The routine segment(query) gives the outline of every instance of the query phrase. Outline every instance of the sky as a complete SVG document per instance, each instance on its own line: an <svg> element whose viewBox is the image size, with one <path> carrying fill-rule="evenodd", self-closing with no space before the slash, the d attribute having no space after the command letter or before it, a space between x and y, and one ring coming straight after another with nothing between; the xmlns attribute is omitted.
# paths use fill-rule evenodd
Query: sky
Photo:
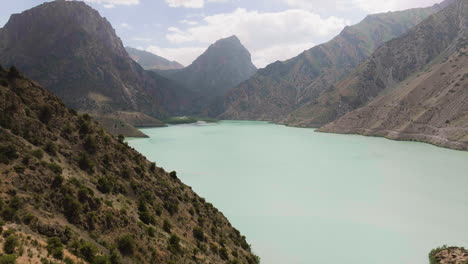
<svg viewBox="0 0 468 264"><path fill-rule="evenodd" d="M442 0L274 0L84 0L110 21L125 45L145 50L178 62L187 66L207 49L209 45L222 38L236 35L250 52L255 65L260 68L276 61L289 59L314 46L326 42L338 34L345 26L355 24L369 14L408 9L433 5ZM3 0L0 12L0 28L7 22L11 14L21 12L45 2L45 0Z"/></svg>

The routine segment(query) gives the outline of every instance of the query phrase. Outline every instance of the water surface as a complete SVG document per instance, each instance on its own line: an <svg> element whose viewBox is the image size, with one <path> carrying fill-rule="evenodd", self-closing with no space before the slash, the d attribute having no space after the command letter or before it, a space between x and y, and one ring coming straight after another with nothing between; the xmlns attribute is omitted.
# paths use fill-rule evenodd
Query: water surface
<svg viewBox="0 0 468 264"><path fill-rule="evenodd" d="M311 129L292 128L261 122L244 122L224 121L217 124L172 126L165 128L141 129L150 139L129 139L129 144L167 170L176 170L180 178L224 213L229 220L247 237L254 250L266 264L428 264L427 254L433 248L444 244L468 247L468 153L439 148L428 144L392 141L380 138L316 133Z"/></svg>

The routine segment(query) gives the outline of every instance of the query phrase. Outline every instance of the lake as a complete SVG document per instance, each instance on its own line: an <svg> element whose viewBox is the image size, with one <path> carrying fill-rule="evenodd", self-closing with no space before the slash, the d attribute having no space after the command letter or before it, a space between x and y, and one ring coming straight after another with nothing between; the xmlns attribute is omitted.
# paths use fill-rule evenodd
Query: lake
<svg viewBox="0 0 468 264"><path fill-rule="evenodd" d="M169 171L176 170L180 178L200 195L212 203L246 236L254 251L267 264L428 264L428 254L431 249L445 244L468 247L468 153L440 148L422 143L390 141L382 138L316 133L313 129L292 128L263 122L237 121L224 121L216 124L182 125L141 130L151 138L141 139L128 139L129 144L158 165Z"/></svg>

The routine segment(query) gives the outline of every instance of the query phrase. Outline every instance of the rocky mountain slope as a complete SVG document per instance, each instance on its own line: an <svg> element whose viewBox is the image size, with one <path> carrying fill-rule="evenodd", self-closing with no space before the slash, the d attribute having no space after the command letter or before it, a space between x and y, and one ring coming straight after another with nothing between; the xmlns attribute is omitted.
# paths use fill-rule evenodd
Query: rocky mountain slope
<svg viewBox="0 0 468 264"><path fill-rule="evenodd" d="M181 70L164 72L160 73L173 80L178 82L188 89L198 93L201 97L202 104L208 103L217 97L222 96L230 89L251 77L257 70L251 60L251 56L248 50L242 44L236 36L231 37L219 40L213 44L189 66Z"/></svg>
<svg viewBox="0 0 468 264"><path fill-rule="evenodd" d="M384 136L392 139L421 141L455 149L468 150L468 0L459 0L450 7L430 18L405 36L392 42L381 51L376 52L375 56L364 66L365 74L349 80L343 90L339 90L343 99L345 93L351 94L345 102L339 102L340 108L344 112L378 95L380 91L398 83L396 87L382 94L368 104L354 111L323 127L318 131L341 133L352 133L368 135ZM405 76L419 69L423 69L402 82ZM437 58L428 65L424 63L435 57ZM353 103L356 99L360 103ZM346 104L351 101L351 105Z"/></svg>
<svg viewBox="0 0 468 264"><path fill-rule="evenodd" d="M160 168L124 143L122 138L117 140L96 123L88 114L80 115L74 110L67 109L56 96L20 74L14 67L7 72L0 67L0 173L2 180L0 187L0 228L2 232L0 262L7 263L36 263L56 263L60 260L71 263L258 263L258 258L253 255L245 239L214 206L198 196L178 179L175 172L169 173Z"/></svg>
<svg viewBox="0 0 468 264"><path fill-rule="evenodd" d="M328 89L337 81L343 78L368 58L377 47L389 40L402 35L433 13L441 9L444 5L436 5L432 7L414 9L398 12L392 12L368 16L359 24L346 28L336 37L329 42L312 48L289 60L282 62L276 62L259 71L250 79L229 92L224 101L224 106L226 110L220 117L227 119L247 119L280 121L293 111L308 102L315 101L322 92Z"/></svg>
<svg viewBox="0 0 468 264"><path fill-rule="evenodd" d="M49 89L63 100L66 105L77 110L99 115L107 115L118 111L141 112L154 118L165 117L170 113L176 113L183 112L189 106L188 92L168 79L151 72L147 72L139 65L130 58L110 23L95 10L82 2L60 0L45 3L34 8L12 16L4 28L0 29L0 62L4 65L14 65Z"/></svg>
<svg viewBox="0 0 468 264"><path fill-rule="evenodd" d="M300 109L285 123L297 126L319 126L327 123L365 104L377 96L384 90L395 86L416 72L420 71L429 63L436 58L448 48L453 47L454 43L460 38L463 33L464 24L461 20L464 14L464 8L455 3L430 17L401 37L390 41L383 45L362 65L354 73L332 86L319 97L316 102L311 102Z"/></svg>
<svg viewBox="0 0 468 264"><path fill-rule="evenodd" d="M179 63L175 61L170 61L164 58L159 56L152 53L137 49L130 47L125 47L126 50L132 59L142 66L146 70L168 70L181 69L185 67Z"/></svg>

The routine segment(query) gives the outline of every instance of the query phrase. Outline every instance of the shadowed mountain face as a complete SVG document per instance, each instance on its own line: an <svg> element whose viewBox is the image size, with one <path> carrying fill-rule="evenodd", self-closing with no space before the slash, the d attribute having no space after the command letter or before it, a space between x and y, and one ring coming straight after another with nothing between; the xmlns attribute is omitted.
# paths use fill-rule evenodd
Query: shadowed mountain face
<svg viewBox="0 0 468 264"><path fill-rule="evenodd" d="M384 136L394 139L415 140L427 142L451 148L468 150L468 5L468 0L459 0L442 11L430 17L407 34L386 44L376 51L367 62L362 65L357 72L345 80L337 84L335 88L324 94L319 100L319 104L311 106L309 120L327 121L336 117L344 116L320 129L325 132L350 133ZM348 114L352 110L363 105L370 101L370 103Z"/></svg>
<svg viewBox="0 0 468 264"><path fill-rule="evenodd" d="M144 51L129 47L125 47L126 50L133 60L134 60L139 64L146 70L170 70L181 69L185 67L179 63L175 61L170 61L164 58L149 52Z"/></svg>
<svg viewBox="0 0 468 264"><path fill-rule="evenodd" d="M322 92L328 89L337 81L343 78L368 58L376 48L385 42L406 33L410 28L416 25L433 13L439 10L443 5L437 5L433 7L414 9L404 11L373 15L369 16L357 25L345 28L339 35L329 42L315 47L304 52L295 58L282 62L276 62L257 72L252 78L229 91L224 101L225 111L220 118L233 119L247 119L280 121L290 113L308 102L315 101Z"/></svg>
<svg viewBox="0 0 468 264"><path fill-rule="evenodd" d="M68 106L78 110L100 115L112 113L117 110L122 111L141 112L154 117L164 117L169 113L183 111L190 103L185 99L186 92L169 80L151 72L147 72L131 59L109 22L96 11L82 2L70 1L53 1L41 5L20 14L13 15L3 29L0 30L0 62L4 65L15 65L20 69L59 96Z"/></svg>
<svg viewBox="0 0 468 264"><path fill-rule="evenodd" d="M188 89L200 94L202 103L208 103L218 96L222 96L230 89L251 77L257 70L251 60L251 56L248 50L242 44L236 36L231 37L219 40L213 44L189 66L181 70L162 72L160 73L173 80L180 83Z"/></svg>
<svg viewBox="0 0 468 264"><path fill-rule="evenodd" d="M0 189L0 216L3 230L10 229L20 242L6 253L18 255L18 262L6 261L2 254L2 263L44 263L44 259L49 263L62 262L53 258L70 258L75 263L224 263L228 262L255 264L259 261L252 253L245 239L215 207L196 194L178 179L175 172L168 173L149 161L122 141L116 139L100 126L87 114L79 115L74 111L67 109L57 97L13 69L7 72L0 66L0 174L2 178ZM54 238L53 251L50 244ZM210 250L199 250L208 246ZM24 252L34 252L34 254L19 253ZM48 250L43 250L48 243Z"/></svg>

